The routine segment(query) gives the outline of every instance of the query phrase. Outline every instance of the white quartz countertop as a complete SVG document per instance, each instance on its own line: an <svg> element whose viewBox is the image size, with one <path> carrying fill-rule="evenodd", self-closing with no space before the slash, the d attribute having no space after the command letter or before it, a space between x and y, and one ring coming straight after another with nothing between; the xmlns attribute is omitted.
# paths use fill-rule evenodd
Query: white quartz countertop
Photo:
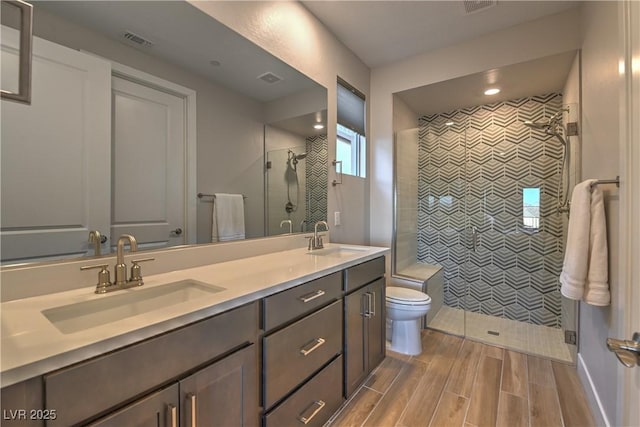
<svg viewBox="0 0 640 427"><path fill-rule="evenodd" d="M100 295L94 294L95 286L2 303L0 307L1 325L0 357L1 387L7 386L105 353L197 321L360 263L388 253L388 248L334 244L327 244L325 250L309 252L305 249L296 249L144 277L144 286ZM160 309L151 309L141 314L126 316L119 320L75 332L63 333L44 316L43 311L63 306L141 291L188 279L223 288L220 292L205 295L196 299L176 303Z"/></svg>

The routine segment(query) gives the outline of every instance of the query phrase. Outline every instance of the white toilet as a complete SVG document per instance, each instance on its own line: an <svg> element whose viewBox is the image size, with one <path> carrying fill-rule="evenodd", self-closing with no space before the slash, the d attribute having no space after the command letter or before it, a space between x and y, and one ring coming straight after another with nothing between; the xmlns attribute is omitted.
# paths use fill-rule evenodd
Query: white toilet
<svg viewBox="0 0 640 427"><path fill-rule="evenodd" d="M426 315L430 308L431 304L431 298L425 293L412 289L397 287L386 287L386 308L387 318L392 321L391 345L389 349L396 352L409 355L419 355L422 351L420 334L422 317Z"/></svg>

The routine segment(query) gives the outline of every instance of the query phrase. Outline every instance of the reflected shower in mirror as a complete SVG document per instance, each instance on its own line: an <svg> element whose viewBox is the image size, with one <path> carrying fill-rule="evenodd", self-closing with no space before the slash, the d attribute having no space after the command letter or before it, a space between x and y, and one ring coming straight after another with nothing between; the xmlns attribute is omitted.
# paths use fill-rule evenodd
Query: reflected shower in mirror
<svg viewBox="0 0 640 427"><path fill-rule="evenodd" d="M34 1L33 105L12 105L2 100L2 219L1 223L2 264L71 258L109 252L120 234L135 234L142 249L211 242L213 198L197 199L196 194L232 193L245 195L245 236L251 239L281 232L267 225L265 152L272 150L265 141L265 126L292 132L285 124L305 115L326 126L327 90L186 2L144 1L111 2L105 1ZM300 195L290 186L291 204L304 213L311 210L302 174L326 166L326 157L310 155L306 140L319 134L295 131L304 142L291 151L309 154L296 165ZM16 59L14 29L2 27L2 71ZM98 231L106 240L99 246L89 240L90 231ZM322 199L326 218L326 183ZM284 210L278 221L289 218ZM314 195L323 189L314 187Z"/></svg>
<svg viewBox="0 0 640 427"><path fill-rule="evenodd" d="M267 231L269 235L289 233L289 224L293 232L306 232L315 222L327 219L327 185L328 175L327 160L328 144L326 132L323 123L326 123L326 110L318 114L309 114L273 123L265 127L266 173L265 187L266 199L266 217Z"/></svg>

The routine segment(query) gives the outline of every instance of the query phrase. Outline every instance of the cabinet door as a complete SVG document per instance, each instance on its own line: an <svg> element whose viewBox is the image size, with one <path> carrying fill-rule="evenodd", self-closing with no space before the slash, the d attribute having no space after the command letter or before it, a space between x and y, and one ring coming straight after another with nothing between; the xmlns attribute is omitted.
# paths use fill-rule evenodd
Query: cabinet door
<svg viewBox="0 0 640 427"><path fill-rule="evenodd" d="M367 371L370 372L385 358L386 343L385 341L386 331L385 294L385 282L383 277L376 281L367 287L367 292L372 308L366 321L367 326L366 330L368 360L367 361Z"/></svg>
<svg viewBox="0 0 640 427"><path fill-rule="evenodd" d="M180 412L183 426L193 427L200 426L258 426L258 390L256 366L257 362L255 345L251 345L211 365L180 381Z"/></svg>
<svg viewBox="0 0 640 427"><path fill-rule="evenodd" d="M367 357L364 344L365 338L365 304L367 303L366 288L345 296L345 397L349 397L357 388L367 375Z"/></svg>
<svg viewBox="0 0 640 427"><path fill-rule="evenodd" d="M137 401L121 410L107 416L89 425L92 427L119 427L123 426L134 427L177 427L178 423L178 383Z"/></svg>

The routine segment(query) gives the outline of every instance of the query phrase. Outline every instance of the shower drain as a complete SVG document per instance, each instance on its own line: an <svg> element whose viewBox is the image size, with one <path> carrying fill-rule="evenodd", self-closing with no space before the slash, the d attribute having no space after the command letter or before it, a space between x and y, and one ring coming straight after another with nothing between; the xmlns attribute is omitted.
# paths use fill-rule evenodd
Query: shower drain
<svg viewBox="0 0 640 427"><path fill-rule="evenodd" d="M496 331L488 330L490 331L487 331L488 334L498 336L500 335L500 333Z"/></svg>

